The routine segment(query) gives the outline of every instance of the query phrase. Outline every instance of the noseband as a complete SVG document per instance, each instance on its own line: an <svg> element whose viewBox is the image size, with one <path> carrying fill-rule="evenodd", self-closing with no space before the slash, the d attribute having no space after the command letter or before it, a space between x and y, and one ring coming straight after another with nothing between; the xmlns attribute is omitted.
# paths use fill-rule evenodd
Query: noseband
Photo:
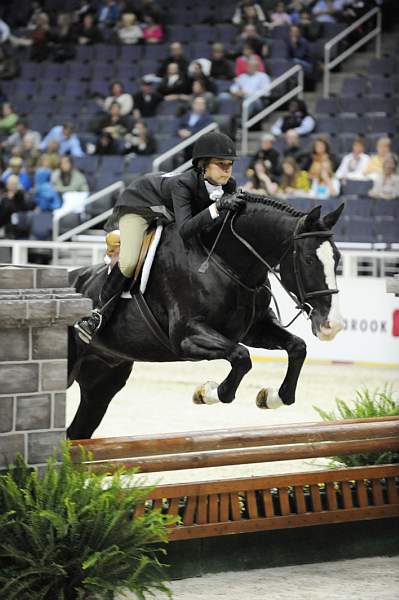
<svg viewBox="0 0 399 600"><path fill-rule="evenodd" d="M234 222L237 216L236 212L232 217L230 223L230 228L234 237L274 275L282 287L295 303L296 307L300 312L284 327L291 325L301 313L305 313L309 319L314 309L307 301L312 298L330 295L338 293L338 289L332 289L318 290L307 292L304 286L302 274L300 267L298 255L298 241L310 237L317 237L327 239L331 238L333 234L331 231L321 231L298 233L303 221L302 217L298 222L287 247L278 261L279 266L292 246L293 264L295 278L298 295L293 294L284 284L276 269L269 264L253 247L247 240L238 234L234 227ZM268 288L275 302L278 314L279 320L281 320L276 300L270 288Z"/></svg>

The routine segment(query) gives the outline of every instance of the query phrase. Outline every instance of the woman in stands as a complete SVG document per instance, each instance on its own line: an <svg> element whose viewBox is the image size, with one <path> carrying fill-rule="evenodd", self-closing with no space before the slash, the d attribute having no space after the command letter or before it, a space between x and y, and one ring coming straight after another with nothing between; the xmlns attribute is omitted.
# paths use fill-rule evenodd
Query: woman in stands
<svg viewBox="0 0 399 600"><path fill-rule="evenodd" d="M248 173L251 173L251 178L243 187L244 190L252 193L271 196L271 195L276 193L278 187L276 183L272 181L271 174L263 160L257 160L252 169L248 169Z"/></svg>
<svg viewBox="0 0 399 600"><path fill-rule="evenodd" d="M398 163L397 157L393 154L388 154L383 161L382 169L382 173L377 175L372 188L369 192L370 197L378 199L391 200L399 197L399 186Z"/></svg>
<svg viewBox="0 0 399 600"><path fill-rule="evenodd" d="M328 163L331 171L334 172L337 163L336 158L331 151L329 142L323 137L317 137L313 142L311 149L311 154L307 164L303 166L309 173L310 177L318 176L320 171L319 167L321 163L325 164Z"/></svg>
<svg viewBox="0 0 399 600"><path fill-rule="evenodd" d="M310 181L307 171L301 170L293 157L286 157L282 162L282 169L283 173L278 188L278 192L280 196L290 196L303 192L308 192L310 188Z"/></svg>
<svg viewBox="0 0 399 600"><path fill-rule="evenodd" d="M364 170L364 175L369 178L373 179L378 175L382 173L383 169L383 163L385 159L391 152L391 142L390 138L385 136L378 139L376 146L376 154L371 155Z"/></svg>
<svg viewBox="0 0 399 600"><path fill-rule="evenodd" d="M232 169L236 154L234 142L227 135L217 132L213 132L202 136L195 144L193 152L193 168L181 174L176 175L157 173L151 173L134 180L116 202L113 218L119 225L121 242L119 261L112 269L99 295L98 304L89 316L77 322L75 326L83 342L90 343L93 335L109 320L121 292L130 281L136 267L143 238L150 224L156 220L160 219L167 223L175 220L177 229L184 242L189 244L202 230L208 230L221 225L226 210L238 211L244 204L244 200L235 194L236 185L232 175Z"/></svg>
<svg viewBox="0 0 399 600"><path fill-rule="evenodd" d="M277 136L289 130L294 130L299 135L306 135L310 133L314 130L316 123L313 117L308 112L305 102L299 99L295 99L290 101L288 108L288 113L283 117L278 118L274 125L272 126L271 131L272 134Z"/></svg>
<svg viewBox="0 0 399 600"><path fill-rule="evenodd" d="M73 159L69 156L61 156L60 164L60 168L53 172L51 179L52 184L58 193L62 194L66 192L88 192L89 188L88 183L83 173L74 167Z"/></svg>

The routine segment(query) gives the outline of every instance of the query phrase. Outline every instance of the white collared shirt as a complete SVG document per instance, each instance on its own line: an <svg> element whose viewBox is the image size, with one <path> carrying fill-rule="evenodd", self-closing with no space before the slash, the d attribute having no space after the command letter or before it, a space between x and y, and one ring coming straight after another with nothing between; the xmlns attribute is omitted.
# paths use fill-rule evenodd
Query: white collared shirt
<svg viewBox="0 0 399 600"><path fill-rule="evenodd" d="M209 195L210 199L215 201L223 196L224 191L221 185L216 185L212 184L206 180L204 180L205 186ZM214 203L209 206L209 211L212 219L216 219L219 215L215 203Z"/></svg>

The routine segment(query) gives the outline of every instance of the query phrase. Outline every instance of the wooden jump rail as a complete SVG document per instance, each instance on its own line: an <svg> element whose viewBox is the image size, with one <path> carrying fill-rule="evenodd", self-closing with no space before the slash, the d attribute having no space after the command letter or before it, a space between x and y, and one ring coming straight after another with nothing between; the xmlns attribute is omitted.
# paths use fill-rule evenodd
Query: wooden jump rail
<svg viewBox="0 0 399 600"><path fill-rule="evenodd" d="M399 502L398 491L399 465L395 464L318 471L202 482L160 485L152 491L145 505L137 508L136 515L156 507L166 513L180 516L182 522L171 530L170 540L178 540L255 531L399 516ZM399 417L310 423L224 430L74 441L72 448L74 460L80 462L79 445L92 452L91 468L111 472L121 466L139 468L141 472L152 472L323 457L338 455L399 451Z"/></svg>

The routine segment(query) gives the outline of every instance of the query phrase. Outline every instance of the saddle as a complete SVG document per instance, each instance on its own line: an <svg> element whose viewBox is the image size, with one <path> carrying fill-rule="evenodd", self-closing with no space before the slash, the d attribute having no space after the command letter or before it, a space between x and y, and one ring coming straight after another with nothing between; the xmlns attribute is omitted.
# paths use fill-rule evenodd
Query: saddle
<svg viewBox="0 0 399 600"><path fill-rule="evenodd" d="M132 279L130 289L136 284L142 271L142 273L140 288L141 293L144 293L155 254L161 235L163 227L162 225L156 225L148 230L144 237L140 251L138 260ZM112 264L118 260L120 245L120 234L119 230L113 230L107 234L105 239L106 243L106 256L110 259Z"/></svg>

